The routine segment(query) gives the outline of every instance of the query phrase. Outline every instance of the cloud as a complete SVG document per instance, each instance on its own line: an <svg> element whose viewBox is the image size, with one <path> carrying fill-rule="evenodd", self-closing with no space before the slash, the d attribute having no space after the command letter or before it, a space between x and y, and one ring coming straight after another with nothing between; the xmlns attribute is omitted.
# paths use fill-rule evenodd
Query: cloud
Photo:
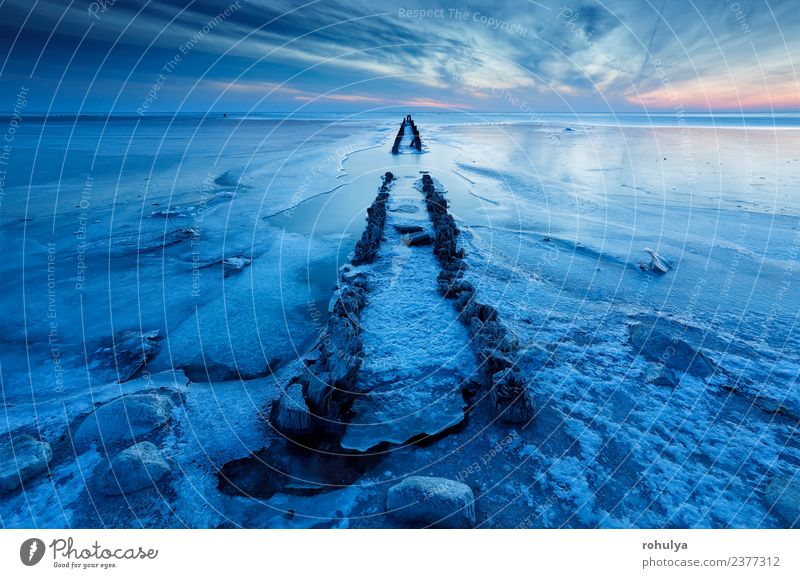
<svg viewBox="0 0 800 578"><path fill-rule="evenodd" d="M489 5L475 0L460 2L456 14L448 3L426 0L404 0L402 13L395 2L359 0L313 0L305 4L281 0L240 0L235 11L201 37L185 60L181 74L190 89L194 78L209 77L218 89L245 96L267 93L290 100L343 105L428 101L434 106L508 108L499 92L567 108L577 104L594 108L667 107L662 76L666 70L673 90L693 106L718 107L740 102L752 106L792 106L792 96L797 94L797 75L793 55L800 53L800 13L787 2L774 5L740 0L737 11L718 1L632 3L622 0L591 2L506 0ZM22 77L38 60L42 77L59 78L61 71L38 56L72 49L81 38L96 54L76 54L72 67L92 72L98 54L128 52L143 58L141 64L111 63L101 76L130 75L133 81L146 83L155 65L176 52L225 9L228 3L199 0L188 5L170 0L155 0L145 5L129 0L118 0L96 18L87 12L87 2L65 5L58 0L41 0L33 5L23 0L8 0L0 6L0 20L14 37L24 22L29 46L15 46L9 53L9 67ZM414 18L402 16L417 10L437 9L437 14Z"/></svg>

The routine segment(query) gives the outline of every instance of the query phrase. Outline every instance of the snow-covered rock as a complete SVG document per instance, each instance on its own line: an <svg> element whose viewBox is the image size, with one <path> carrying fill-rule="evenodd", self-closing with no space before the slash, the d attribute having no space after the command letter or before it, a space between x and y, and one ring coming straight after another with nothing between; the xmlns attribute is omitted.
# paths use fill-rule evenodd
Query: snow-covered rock
<svg viewBox="0 0 800 578"><path fill-rule="evenodd" d="M152 486L169 474L170 466L156 446L149 442L142 442L132 446L121 452L112 460L102 479L102 487L105 494L110 495L122 495L132 493Z"/></svg>
<svg viewBox="0 0 800 578"><path fill-rule="evenodd" d="M27 435L21 435L10 443L6 442L0 445L0 492L13 491L32 478L46 471L53 456L53 452L49 443L37 440Z"/></svg>
<svg viewBox="0 0 800 578"><path fill-rule="evenodd" d="M535 407L524 378L520 373L512 369L503 369L492 376L491 398L494 406L495 414L500 421L511 424L526 424L534 418Z"/></svg>
<svg viewBox="0 0 800 578"><path fill-rule="evenodd" d="M387 512L396 519L405 523L421 526L432 526L448 528L465 528L474 527L476 520L474 496L471 488L465 484L451 479L434 477L411 476L389 489L386 502Z"/></svg>
<svg viewBox="0 0 800 578"><path fill-rule="evenodd" d="M772 512L778 516L787 523L787 527L800 527L800 476L793 478L777 478L772 480L767 486L765 492L765 498Z"/></svg>
<svg viewBox="0 0 800 578"><path fill-rule="evenodd" d="M74 445L79 452L85 451L93 443L97 443L100 448L134 440L150 433L168 422L173 405L167 396L156 394L137 394L123 396L102 405L86 417L73 436Z"/></svg>
<svg viewBox="0 0 800 578"><path fill-rule="evenodd" d="M662 274L668 272L671 268L670 263L663 257L658 254L653 250L649 248L645 248L645 250L651 257L651 262L649 265L649 269L657 273Z"/></svg>
<svg viewBox="0 0 800 578"><path fill-rule="evenodd" d="M311 414L303 395L303 387L301 383L292 383L275 403L273 401L270 417L270 423L279 431L289 436L302 436L310 433L311 425Z"/></svg>

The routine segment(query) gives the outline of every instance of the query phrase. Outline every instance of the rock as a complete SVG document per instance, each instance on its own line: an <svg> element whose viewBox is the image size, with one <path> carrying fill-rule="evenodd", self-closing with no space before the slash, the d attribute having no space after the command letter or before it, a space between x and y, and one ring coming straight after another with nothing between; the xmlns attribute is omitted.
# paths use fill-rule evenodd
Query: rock
<svg viewBox="0 0 800 578"><path fill-rule="evenodd" d="M476 521L474 495L470 487L463 483L451 479L434 477L410 476L388 490L386 507L389 514L399 521L417 526L431 526L443 528L473 528Z"/></svg>
<svg viewBox="0 0 800 578"><path fill-rule="evenodd" d="M377 250L381 240L386 217L386 202L388 198L388 192L380 192L372 204L367 211L367 225L360 240L356 244L352 260L353 265L358 265L372 262L377 254Z"/></svg>
<svg viewBox="0 0 800 578"><path fill-rule="evenodd" d="M336 316L329 325L327 334L324 342L323 355L326 370L330 375L330 383L337 388L348 391L360 369L362 361L362 343L356 327L350 319Z"/></svg>
<svg viewBox="0 0 800 578"><path fill-rule="evenodd" d="M90 367L93 371L102 373L105 379L123 382L131 378L159 352L160 348L159 330L142 333L137 331L122 331L117 333L112 337L108 337L99 341L93 354L93 361Z"/></svg>
<svg viewBox="0 0 800 578"><path fill-rule="evenodd" d="M516 352L519 346L518 340L515 335L504 326L496 320L496 315L495 319L482 323L477 317L473 317L470 321L469 328L473 339L473 343L477 350L488 349L499 353L510 354Z"/></svg>
<svg viewBox="0 0 800 578"><path fill-rule="evenodd" d="M669 271L671 267L670 263L664 258L656 253L655 251L649 248L645 248L645 251L650 254L651 258L651 262L649 268L653 271L661 274L665 273Z"/></svg>
<svg viewBox="0 0 800 578"><path fill-rule="evenodd" d="M393 225L397 232L404 235L423 231L423 227L418 225Z"/></svg>
<svg viewBox="0 0 800 578"><path fill-rule="evenodd" d="M463 293L467 293L466 299L469 300L474 296L474 288L471 283L457 278L451 281L443 280L439 281L439 289L443 296L450 299L458 299ZM442 279L442 275L440 273L440 279ZM459 310L463 309L462 306Z"/></svg>
<svg viewBox="0 0 800 578"><path fill-rule="evenodd" d="M344 317L350 317L356 321L360 312L366 301L364 290L358 287L352 286L347 286L340 290L332 309L334 314Z"/></svg>
<svg viewBox="0 0 800 578"><path fill-rule="evenodd" d="M309 351L303 356L302 360L303 364L307 367L315 367L319 366L322 359L322 355L319 348L315 347Z"/></svg>
<svg viewBox="0 0 800 578"><path fill-rule="evenodd" d="M82 452L86 451L92 443L96 443L100 449L124 442L129 442L147 435L168 422L173 405L168 397L157 394L135 394L121 397L100 406L93 413L86 417L73 435L73 442L77 451Z"/></svg>
<svg viewBox="0 0 800 578"><path fill-rule="evenodd" d="M765 498L771 512L775 514L788 524L787 527L794 528L800 528L800 477L793 478L777 478L770 481L765 490Z"/></svg>
<svg viewBox="0 0 800 578"><path fill-rule="evenodd" d="M476 301L472 301L462 312L466 324L470 325L474 319L483 324L488 322L497 320L497 313L495 308L489 305L480 303Z"/></svg>
<svg viewBox="0 0 800 578"><path fill-rule="evenodd" d="M10 442L0 443L0 492L9 492L15 490L34 477L48 470L48 466L53 457L53 453L50 444L27 435L22 435Z"/></svg>
<svg viewBox="0 0 800 578"><path fill-rule="evenodd" d="M688 373L701 378L708 377L714 373L713 363L700 351L695 349L685 341L665 331L659 326L636 323L630 326L630 342L634 348L636 353L676 371Z"/></svg>
<svg viewBox="0 0 800 578"><path fill-rule="evenodd" d="M466 308L473 302L474 298L474 292L468 291L470 292L465 291L458 294L458 296L454 302L454 305L457 311L461 312Z"/></svg>
<svg viewBox="0 0 800 578"><path fill-rule="evenodd" d="M403 239L404 244L408 246L424 246L433 244L433 239L429 233L423 232L417 232L405 236Z"/></svg>
<svg viewBox="0 0 800 578"><path fill-rule="evenodd" d="M512 369L505 369L495 373L492 377L491 397L496 416L500 421L510 424L526 424L532 420L535 412L535 408L523 376Z"/></svg>
<svg viewBox="0 0 800 578"><path fill-rule="evenodd" d="M227 258L215 260L199 267L201 269L206 269L219 266L221 269L224 278L228 278L243 271L247 267L253 262L244 256L235 256Z"/></svg>
<svg viewBox="0 0 800 578"><path fill-rule="evenodd" d="M311 432L311 413L303 396L303 386L299 382L290 385L277 401L273 403L270 415L270 422L277 430L290 437L301 437L307 435Z"/></svg>
<svg viewBox="0 0 800 578"><path fill-rule="evenodd" d="M156 446L149 442L141 442L130 447L118 454L111 462L102 479L103 492L108 495L127 495L155 485L159 481L169 474L170 466Z"/></svg>
<svg viewBox="0 0 800 578"><path fill-rule="evenodd" d="M482 366L483 366L490 375L492 375L502 370L510 368L514 365L514 361L510 356L491 348L483 348L478 351L478 356Z"/></svg>
<svg viewBox="0 0 800 578"><path fill-rule="evenodd" d="M223 270L223 276L226 278L242 271L252 263L251 259L241 256L236 256L224 259L221 262Z"/></svg>

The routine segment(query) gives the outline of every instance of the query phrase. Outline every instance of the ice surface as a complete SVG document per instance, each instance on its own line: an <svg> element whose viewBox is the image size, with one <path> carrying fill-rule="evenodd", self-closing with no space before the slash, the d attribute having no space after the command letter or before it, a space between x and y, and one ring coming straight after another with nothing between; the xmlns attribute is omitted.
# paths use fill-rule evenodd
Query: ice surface
<svg viewBox="0 0 800 578"><path fill-rule="evenodd" d="M694 118L688 132L635 119L621 128L604 119L557 118L537 123L513 115L481 117L416 114L425 154L389 154L400 115L344 120L219 119L73 120L21 123L0 211L0 291L0 385L0 430L4 436L30 435L53 446L49 475L33 476L21 491L0 495L0 525L7 527L145 526L378 527L394 525L384 508L387 489L413 474L457 479L474 489L478 527L780 527L792 523L774 509L776 484L795 479L800 457L796 431L800 414L797 260L800 213L800 130L765 127L717 129ZM398 176L381 257L369 272L376 280L362 316L366 353L354 423L344 437L361 450L383 440L393 442L350 486L308 495L280 491L264 500L222 494L218 487L217 469L279 442L262 417L323 325L336 274L363 229L364 214L386 169ZM521 431L494 424L479 392L465 420L458 387L474 370L472 354L452 306L434 291L438 266L427 246L406 246L392 224L417 223L430 230L420 195L409 186L423 169L431 171L447 191L470 267L466 274L481 301L494 305L524 346L535 353L522 369L531 380L538 413L532 425ZM67 434L98 405L125 394L163 390L183 398L154 442L174 467L158 487L138 492L129 500L103 496L98 483L108 466L107 457L93 449L77 456ZM156 333L162 338L158 354L119 383L93 355L112 336ZM630 342L631 327L652 327L707 357L713 372L697 374L646 355ZM650 248L672 266L662 275L641 268ZM441 430L453 419L461 424L421 444L408 444L409 437ZM226 277L225 259L238 270ZM133 346L122 357L139 359ZM35 154L41 141L49 154ZM656 379L667 366L670 379Z"/></svg>

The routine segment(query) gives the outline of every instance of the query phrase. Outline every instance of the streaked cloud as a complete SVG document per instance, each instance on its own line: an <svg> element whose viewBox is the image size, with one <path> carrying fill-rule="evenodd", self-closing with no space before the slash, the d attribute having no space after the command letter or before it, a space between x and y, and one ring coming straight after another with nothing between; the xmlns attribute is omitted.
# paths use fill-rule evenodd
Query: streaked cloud
<svg viewBox="0 0 800 578"><path fill-rule="evenodd" d="M798 77L793 55L800 54L800 14L791 1L652 0L648 2L547 0L540 2L517 0L489 4L474 0L458 3L458 10L445 3L410 0L399 6L393 2L320 0L303 4L281 0L241 0L222 21L219 16L229 4L200 0L187 5L169 0L142 3L118 0L101 13L89 14L91 3L11 0L0 5L3 37L18 38L4 57L3 80L33 83L31 100L41 108L55 88L54 107L74 111L78 105L100 108L111 99L122 109L134 109L143 89L157 78L163 64L179 54L181 62L169 73L158 108L167 111L184 101L199 107L217 105L234 109L289 110L301 103L330 110L389 104L513 111L508 93L540 110L670 109L677 102L695 109L800 108ZM182 49L202 32L186 55Z"/></svg>

